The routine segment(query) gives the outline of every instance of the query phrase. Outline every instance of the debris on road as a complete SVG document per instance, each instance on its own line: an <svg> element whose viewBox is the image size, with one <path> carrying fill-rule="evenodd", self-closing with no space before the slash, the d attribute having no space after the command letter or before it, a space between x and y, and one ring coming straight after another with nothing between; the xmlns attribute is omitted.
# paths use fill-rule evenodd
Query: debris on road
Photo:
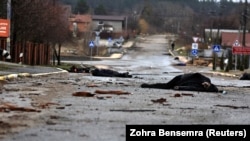
<svg viewBox="0 0 250 141"><path fill-rule="evenodd" d="M96 90L95 93L100 94L112 94L121 95L126 94L130 94L132 93L120 90Z"/></svg>
<svg viewBox="0 0 250 141"><path fill-rule="evenodd" d="M147 109L112 109L109 111L115 112L113 111L118 112L153 112L157 110Z"/></svg>
<svg viewBox="0 0 250 141"><path fill-rule="evenodd" d="M161 103L161 104L165 102L166 102L168 101L164 98L159 98L161 99L151 100L153 103Z"/></svg>
<svg viewBox="0 0 250 141"><path fill-rule="evenodd" d="M244 109L249 109L249 107L247 106L240 106L226 105L216 105L214 106L221 107L227 107L235 109L241 109L239 108Z"/></svg>
<svg viewBox="0 0 250 141"><path fill-rule="evenodd" d="M176 93L176 95L175 93L173 97L177 97L188 96L194 97L194 94L182 93Z"/></svg>

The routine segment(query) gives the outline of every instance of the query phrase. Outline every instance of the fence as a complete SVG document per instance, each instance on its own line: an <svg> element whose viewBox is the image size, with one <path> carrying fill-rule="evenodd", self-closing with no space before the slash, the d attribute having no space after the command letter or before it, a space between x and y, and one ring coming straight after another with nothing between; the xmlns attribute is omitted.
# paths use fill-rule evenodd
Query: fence
<svg viewBox="0 0 250 141"><path fill-rule="evenodd" d="M50 46L47 44L40 44L28 42L19 42L21 43L17 43L11 47L10 54L11 54L11 58L10 62L12 62L17 63L22 62L22 64L33 65L48 65L50 64L51 54ZM2 39L0 41L2 50L3 49L6 49L6 40ZM1 56L0 59L0 60L5 61L7 60Z"/></svg>

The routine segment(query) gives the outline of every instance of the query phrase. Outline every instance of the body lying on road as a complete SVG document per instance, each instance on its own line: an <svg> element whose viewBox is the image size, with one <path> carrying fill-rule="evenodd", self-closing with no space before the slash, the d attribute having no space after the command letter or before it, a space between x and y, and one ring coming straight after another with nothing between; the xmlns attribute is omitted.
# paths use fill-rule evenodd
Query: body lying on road
<svg viewBox="0 0 250 141"><path fill-rule="evenodd" d="M71 66L69 70L68 71L68 72L77 73L89 73L90 69L91 68L86 68L78 67L74 65L72 66Z"/></svg>
<svg viewBox="0 0 250 141"><path fill-rule="evenodd" d="M67 71L74 73L90 73L94 76L110 77L119 77L132 78L132 75L128 75L130 74L128 72L124 72L124 73L116 71L109 69L92 68L90 67L83 68L81 67L77 67L74 65Z"/></svg>
<svg viewBox="0 0 250 141"><path fill-rule="evenodd" d="M243 73L242 76L238 79L241 80L250 80L250 73L245 73L247 72Z"/></svg>
<svg viewBox="0 0 250 141"><path fill-rule="evenodd" d="M199 73L186 73L188 74L184 74L176 76L173 79L166 83L160 83L150 84L144 83L140 86L143 88L154 88L165 89L184 90L191 91L210 92L219 92L218 88L213 84L212 84L210 79L207 77Z"/></svg>
<svg viewBox="0 0 250 141"><path fill-rule="evenodd" d="M98 76L111 77L123 77L130 78L133 76L128 74L130 73L126 72L122 73L120 72L108 69L101 69L95 68L97 69L91 70L91 74L94 76Z"/></svg>

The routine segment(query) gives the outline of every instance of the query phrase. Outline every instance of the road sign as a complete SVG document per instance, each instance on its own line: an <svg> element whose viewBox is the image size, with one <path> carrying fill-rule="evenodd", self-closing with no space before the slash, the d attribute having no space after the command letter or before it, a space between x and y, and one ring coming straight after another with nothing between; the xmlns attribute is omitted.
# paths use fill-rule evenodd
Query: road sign
<svg viewBox="0 0 250 141"><path fill-rule="evenodd" d="M112 47L112 42L113 42L111 37L108 38L107 47Z"/></svg>
<svg viewBox="0 0 250 141"><path fill-rule="evenodd" d="M10 27L9 29L10 25L10 20L4 19L0 19L0 37L8 37L10 32Z"/></svg>
<svg viewBox="0 0 250 141"><path fill-rule="evenodd" d="M195 56L198 54L198 50L196 49L192 49L191 51L192 55L196 55Z"/></svg>
<svg viewBox="0 0 250 141"><path fill-rule="evenodd" d="M112 42L112 38L110 36L108 39L108 42Z"/></svg>
<svg viewBox="0 0 250 141"><path fill-rule="evenodd" d="M234 44L232 45L235 46L240 46L240 44L238 40L235 40Z"/></svg>
<svg viewBox="0 0 250 141"><path fill-rule="evenodd" d="M213 51L216 52L220 52L220 47L221 49L220 45L214 45L213 47Z"/></svg>
<svg viewBox="0 0 250 141"><path fill-rule="evenodd" d="M232 53L235 54L248 54L249 56L250 52L250 47L237 46L233 46L232 49Z"/></svg>
<svg viewBox="0 0 250 141"><path fill-rule="evenodd" d="M197 42L199 38L197 37L193 37L193 41L196 43Z"/></svg>
<svg viewBox="0 0 250 141"><path fill-rule="evenodd" d="M90 41L89 46L90 48L91 46L91 48L95 46L94 42L92 41Z"/></svg>
<svg viewBox="0 0 250 141"><path fill-rule="evenodd" d="M198 43L192 43L192 49L196 49L197 51L198 47Z"/></svg>
<svg viewBox="0 0 250 141"><path fill-rule="evenodd" d="M100 31L95 31L96 36L99 36L100 35Z"/></svg>

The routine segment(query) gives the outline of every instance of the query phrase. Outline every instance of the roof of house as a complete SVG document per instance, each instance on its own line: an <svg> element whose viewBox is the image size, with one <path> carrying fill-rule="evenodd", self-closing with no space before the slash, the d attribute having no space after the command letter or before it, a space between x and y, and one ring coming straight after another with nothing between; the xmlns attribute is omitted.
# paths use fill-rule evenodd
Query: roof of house
<svg viewBox="0 0 250 141"><path fill-rule="evenodd" d="M115 21L124 21L126 17L127 16L121 16L107 15L92 15L92 19L95 20L101 20L108 21L106 20Z"/></svg>
<svg viewBox="0 0 250 141"><path fill-rule="evenodd" d="M221 43L223 46L232 46L235 42L237 39L242 46L243 34L244 33L236 33L222 32L221 35L222 40ZM245 45L249 47L250 47L250 33L246 33L245 36Z"/></svg>
<svg viewBox="0 0 250 141"><path fill-rule="evenodd" d="M69 20L72 22L79 22L77 23L82 22L91 22L92 20L91 15L84 15L76 14L78 15L73 15Z"/></svg>

